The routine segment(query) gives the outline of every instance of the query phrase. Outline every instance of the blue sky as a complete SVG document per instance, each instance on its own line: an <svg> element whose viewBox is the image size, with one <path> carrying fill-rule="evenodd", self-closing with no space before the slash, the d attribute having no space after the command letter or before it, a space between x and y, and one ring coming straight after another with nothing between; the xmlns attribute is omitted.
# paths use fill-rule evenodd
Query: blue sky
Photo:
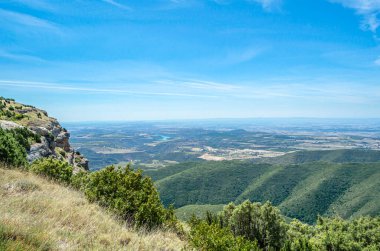
<svg viewBox="0 0 380 251"><path fill-rule="evenodd" d="M380 0L247 0L243 1L225 0L162 0L158 1L88 0L57 1L33 0L2 0L0 6L0 95L43 108L62 121L128 120L163 119L273 117L311 117L380 118Z"/></svg>

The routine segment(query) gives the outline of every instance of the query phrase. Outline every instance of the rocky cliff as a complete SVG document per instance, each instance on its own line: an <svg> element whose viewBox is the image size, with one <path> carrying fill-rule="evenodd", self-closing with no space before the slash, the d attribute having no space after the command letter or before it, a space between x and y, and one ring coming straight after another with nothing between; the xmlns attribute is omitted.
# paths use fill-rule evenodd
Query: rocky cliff
<svg viewBox="0 0 380 251"><path fill-rule="evenodd" d="M31 162L39 158L52 156L59 159L65 160L75 167L77 169L84 169L88 170L88 160L78 152L71 147L69 142L70 134L66 129L62 127L56 119L48 116L47 112L29 105L20 104L11 99L7 99L0 97L0 127L4 129L10 129L20 127L25 127L41 137L40 142L30 142L32 143L27 156L28 161Z"/></svg>

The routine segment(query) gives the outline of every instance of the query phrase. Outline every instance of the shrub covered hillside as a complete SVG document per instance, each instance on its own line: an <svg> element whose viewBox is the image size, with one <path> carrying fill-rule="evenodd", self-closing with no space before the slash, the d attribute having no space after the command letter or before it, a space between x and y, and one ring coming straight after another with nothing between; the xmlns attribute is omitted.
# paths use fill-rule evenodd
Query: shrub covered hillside
<svg viewBox="0 0 380 251"><path fill-rule="evenodd" d="M6 169L0 167L0 250L104 250L179 250L184 246L184 242L179 239L176 234L171 231L159 229L148 231L142 229L138 230L118 219L111 213L94 203L89 203L82 193L30 173L25 171Z"/></svg>
<svg viewBox="0 0 380 251"><path fill-rule="evenodd" d="M357 217L361 215L370 215L375 216L380 214L380 162L351 162L341 163L316 161L299 164L260 164L244 161L227 161L215 162L210 161L198 163L183 163L156 170L147 171L146 174L152 176L155 180L163 202L167 205L172 204L177 208L185 207L188 212L191 206L196 211L198 205L216 206L231 202L240 203L247 199L251 201L264 202L268 200L280 208L285 215L291 218L295 218L310 223L315 223L318 215L330 216L338 215L344 218ZM380 154L373 151L356 151L360 154L364 152L361 156L372 156ZM325 152L331 156L332 152Z"/></svg>
<svg viewBox="0 0 380 251"><path fill-rule="evenodd" d="M264 204L246 201L239 205L231 203L224 207L223 211L217 215L211 213L207 213L205 220L194 217L189 222L191 229L189 235L189 240L192 245L202 250L280 250L284 251L291 250L315 251L324 250L330 251L337 250L357 251L362 250L380 250L380 218L362 217L353 220L347 221L340 218L323 218L319 217L316 225L310 225L304 224L297 220L287 223L285 221L279 210L268 202Z"/></svg>

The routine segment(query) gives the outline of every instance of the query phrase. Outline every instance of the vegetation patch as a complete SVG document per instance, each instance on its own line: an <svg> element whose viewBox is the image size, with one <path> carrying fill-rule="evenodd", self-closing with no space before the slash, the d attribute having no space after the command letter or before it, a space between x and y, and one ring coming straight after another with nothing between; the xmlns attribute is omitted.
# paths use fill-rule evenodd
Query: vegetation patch
<svg viewBox="0 0 380 251"><path fill-rule="evenodd" d="M52 250L49 242L37 234L24 233L20 232L20 230L12 228L8 225L0 222L0 250L17 250L22 251L24 250L37 251Z"/></svg>
<svg viewBox="0 0 380 251"><path fill-rule="evenodd" d="M22 192L31 192L37 190L38 190L41 188L38 186L39 185L34 183L29 180L18 180L15 182L9 183L4 185L3 188L9 192L11 193L13 192L17 193Z"/></svg>
<svg viewBox="0 0 380 251"><path fill-rule="evenodd" d="M16 166L17 167L22 166L27 164L26 157L27 154L24 146L26 138L25 140L22 135L16 136L13 132L13 131L4 130L0 128L0 161L8 165Z"/></svg>
<svg viewBox="0 0 380 251"><path fill-rule="evenodd" d="M97 202L102 206L110 209L125 220L133 222L139 227L143 226L149 229L157 227L168 221L174 220L174 211L165 209L161 202L157 191L150 178L143 176L141 171L134 171L128 166L125 168L110 166L98 171L90 174L88 181L85 185L85 196L92 202Z"/></svg>
<svg viewBox="0 0 380 251"><path fill-rule="evenodd" d="M71 182L71 178L73 174L73 167L66 162L67 161L63 161L53 158L54 157L51 157L47 158L42 158L35 161L30 165L29 170L35 173L52 179L60 182L68 184Z"/></svg>
<svg viewBox="0 0 380 251"><path fill-rule="evenodd" d="M279 210L268 202L264 204L246 201L239 205L231 203L224 207L223 211L218 214L207 213L206 218L201 219L194 216L189 222L191 229L189 235L189 241L195 247L201 250L274 250L291 251L298 250L315 251L320 250L324 251L337 250L345 251L360 250L371 250L375 251L380 249L380 217L362 217L349 221L338 218L325 218L319 217L316 225L312 225L304 224L297 220L287 223L285 221Z"/></svg>

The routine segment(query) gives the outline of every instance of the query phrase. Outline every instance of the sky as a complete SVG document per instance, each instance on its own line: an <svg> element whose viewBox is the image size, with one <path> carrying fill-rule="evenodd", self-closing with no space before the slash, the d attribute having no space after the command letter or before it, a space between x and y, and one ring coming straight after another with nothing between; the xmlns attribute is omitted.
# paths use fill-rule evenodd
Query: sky
<svg viewBox="0 0 380 251"><path fill-rule="evenodd" d="M64 122L81 121L163 120L168 119L305 117L322 118L380 118L380 0L162 0L156 1L134 0L73 0L69 1L41 0L1 0L0 5L0 95L47 110L49 114Z"/></svg>

